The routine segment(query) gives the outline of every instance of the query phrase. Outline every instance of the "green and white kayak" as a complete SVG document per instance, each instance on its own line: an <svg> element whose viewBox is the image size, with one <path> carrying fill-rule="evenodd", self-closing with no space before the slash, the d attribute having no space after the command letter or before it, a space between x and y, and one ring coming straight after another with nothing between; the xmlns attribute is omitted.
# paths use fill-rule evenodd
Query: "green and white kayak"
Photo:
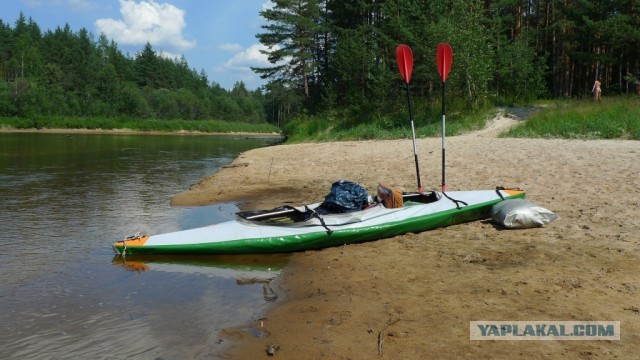
<svg viewBox="0 0 640 360"><path fill-rule="evenodd" d="M380 204L355 212L321 215L313 211L322 203L316 203L301 207L287 207L253 215L245 213L234 220L204 227L150 236L143 235L133 236L114 242L113 247L117 254L247 254L292 252L318 249L387 238L411 232L418 232L466 222L489 218L492 206L506 199L526 197L523 190L498 188L494 190L432 192L404 194L403 207L387 208Z"/></svg>

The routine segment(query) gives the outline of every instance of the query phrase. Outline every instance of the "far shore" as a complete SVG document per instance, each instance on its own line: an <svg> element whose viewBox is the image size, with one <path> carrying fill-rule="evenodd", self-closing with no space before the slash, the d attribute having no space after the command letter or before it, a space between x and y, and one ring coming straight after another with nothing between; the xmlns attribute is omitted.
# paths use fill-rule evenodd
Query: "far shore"
<svg viewBox="0 0 640 360"><path fill-rule="evenodd" d="M481 131L447 139L447 190L492 189L499 185L524 188L528 199L558 214L560 218L543 228L505 231L485 220L370 242L291 254L290 263L272 285L280 298L266 313L255 313L251 324L222 330L220 356L229 359L267 358L267 351L275 352L274 359L370 359L633 358L640 352L640 282L637 273L640 256L640 190L637 179L640 172L640 142L627 140L560 140L497 138L496 134L518 122L504 117L495 120ZM380 180L410 192L417 188L411 139L291 144L249 150L219 172L208 176L173 199L173 205L201 205L240 200L243 208L268 208L284 204L298 205L321 200L336 179L354 180L372 192ZM470 321L620 321L621 337L619 341L470 341ZM441 181L440 138L420 138L417 143L424 189L438 189Z"/></svg>
<svg viewBox="0 0 640 360"><path fill-rule="evenodd" d="M277 133L258 133L236 132L231 132L227 133L223 132L178 131L173 132L153 131L146 131L126 129L51 129L47 128L39 129L17 129L0 127L0 133L40 133L63 134L102 134L125 135L188 135L211 136L231 136L254 137L284 137L284 135Z"/></svg>

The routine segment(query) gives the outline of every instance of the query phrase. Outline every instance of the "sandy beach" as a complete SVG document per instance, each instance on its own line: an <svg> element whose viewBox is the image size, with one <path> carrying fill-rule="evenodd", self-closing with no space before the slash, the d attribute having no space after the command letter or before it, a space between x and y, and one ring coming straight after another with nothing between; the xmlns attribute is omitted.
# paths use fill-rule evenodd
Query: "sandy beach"
<svg viewBox="0 0 640 360"><path fill-rule="evenodd" d="M224 330L221 341L228 346L220 356L231 359L268 358L266 350L271 346L277 359L441 359L464 358L487 359L507 358L628 359L640 354L640 188L640 142L524 139L499 139L495 135L518 121L499 116L484 130L447 139L447 190L492 189L499 185L526 189L528 199L556 213L560 217L546 227L522 230L503 230L485 220L371 242L293 254L290 266L272 285L280 297L266 314L256 314L248 332L245 327ZM334 181L342 179L358 182L373 194L380 180L407 191L417 190L411 139L386 141L369 141L280 145L247 151L220 172L207 177L173 199L173 205L200 205L241 200L243 209L270 208L284 204L298 205L323 199ZM469 322L480 320L523 321L621 321L621 341L469 341ZM423 138L417 144L424 190L439 189L441 181L441 139Z"/></svg>

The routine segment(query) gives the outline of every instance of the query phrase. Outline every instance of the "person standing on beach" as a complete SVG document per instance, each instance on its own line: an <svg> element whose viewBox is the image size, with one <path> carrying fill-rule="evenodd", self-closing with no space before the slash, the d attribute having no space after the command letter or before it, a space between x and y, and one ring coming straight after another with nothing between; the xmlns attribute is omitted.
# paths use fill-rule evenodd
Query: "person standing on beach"
<svg viewBox="0 0 640 360"><path fill-rule="evenodd" d="M602 93L601 86L601 78L598 78L594 83L592 90L592 92L594 95L594 100L596 101L600 101L601 99L601 91Z"/></svg>

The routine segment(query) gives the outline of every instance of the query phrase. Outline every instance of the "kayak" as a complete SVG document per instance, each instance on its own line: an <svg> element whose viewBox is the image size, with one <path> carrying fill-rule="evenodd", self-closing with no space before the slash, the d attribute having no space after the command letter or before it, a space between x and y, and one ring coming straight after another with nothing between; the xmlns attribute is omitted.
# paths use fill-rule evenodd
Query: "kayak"
<svg viewBox="0 0 640 360"><path fill-rule="evenodd" d="M133 235L117 241L112 245L116 254L125 255L143 254L149 255L196 254L204 255L219 254L248 254L281 253L312 250L389 238L411 232L419 232L452 225L489 218L492 206L504 200L525 197L524 190L499 188L491 190L404 193L401 207L386 207L384 202L376 203L362 210L344 213L326 213L318 211L323 203L316 203L298 207L288 206L266 211L238 213L237 219L203 227L156 235Z"/></svg>

